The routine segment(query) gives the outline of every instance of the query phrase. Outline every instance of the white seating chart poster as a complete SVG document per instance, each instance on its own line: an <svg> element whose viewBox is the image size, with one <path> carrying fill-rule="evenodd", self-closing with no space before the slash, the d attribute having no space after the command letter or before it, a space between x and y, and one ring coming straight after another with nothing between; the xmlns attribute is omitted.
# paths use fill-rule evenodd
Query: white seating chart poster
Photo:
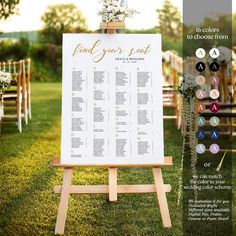
<svg viewBox="0 0 236 236"><path fill-rule="evenodd" d="M161 36L157 34L78 34L63 34L63 67L62 124L61 164L90 165L143 165L164 163L163 138L163 116L162 93L162 67Z"/></svg>

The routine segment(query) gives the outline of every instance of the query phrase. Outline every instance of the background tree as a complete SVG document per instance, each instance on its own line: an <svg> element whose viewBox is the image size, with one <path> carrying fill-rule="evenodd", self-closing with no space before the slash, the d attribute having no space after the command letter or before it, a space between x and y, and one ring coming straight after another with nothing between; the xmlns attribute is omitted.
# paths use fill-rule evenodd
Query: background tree
<svg viewBox="0 0 236 236"><path fill-rule="evenodd" d="M157 10L158 16L158 21L159 19L157 30L161 33L166 37L168 37L174 39L179 39L182 35L182 29L181 16L179 11L177 7L173 6L170 0L165 0L162 8Z"/></svg>
<svg viewBox="0 0 236 236"><path fill-rule="evenodd" d="M61 44L62 42L62 33L75 32L86 32L87 30L87 26L85 18L83 16L81 11L73 4L60 4L56 5L50 6L41 18L44 24L43 30L40 33L40 37L42 41L49 42L55 44Z"/></svg>
<svg viewBox="0 0 236 236"><path fill-rule="evenodd" d="M0 3L0 20L4 20L6 19L13 14L15 14L17 11L17 7L20 1L21 0L1 0Z"/></svg>
<svg viewBox="0 0 236 236"><path fill-rule="evenodd" d="M233 20L232 24L233 34L233 46L236 46L236 29L235 31L236 27L236 12L234 13L233 14Z"/></svg>

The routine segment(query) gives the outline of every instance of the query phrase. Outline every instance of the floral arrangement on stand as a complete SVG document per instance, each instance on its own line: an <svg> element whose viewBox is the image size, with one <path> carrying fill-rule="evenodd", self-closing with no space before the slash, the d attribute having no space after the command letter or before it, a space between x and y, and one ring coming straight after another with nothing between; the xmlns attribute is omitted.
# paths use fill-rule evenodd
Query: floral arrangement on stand
<svg viewBox="0 0 236 236"><path fill-rule="evenodd" d="M0 71L0 96L4 93L6 89L10 87L12 80L12 76L11 74L6 72Z"/></svg>
<svg viewBox="0 0 236 236"><path fill-rule="evenodd" d="M123 0L102 0L100 1L103 5L102 9L97 14L102 16L102 22L108 23L115 22L124 22L124 20L128 17L130 17L138 13L137 11L128 7L127 1Z"/></svg>
<svg viewBox="0 0 236 236"><path fill-rule="evenodd" d="M182 76L181 76L179 80L180 82L178 88L178 90L181 95L183 100L182 105L183 103L182 110L182 135L183 139L182 146L182 153L180 173L179 182L178 201L177 203L179 206L181 197L183 180L182 179L183 164L186 153L186 148L189 147L191 158L191 166L192 174L193 176L197 174L196 166L197 162L197 158L195 138L195 131L194 126L196 118L195 105L196 100L195 97L196 92L200 87L200 86L196 84L194 76L190 74L186 74ZM194 188L194 193L196 199L197 196L197 192L196 188Z"/></svg>
<svg viewBox="0 0 236 236"><path fill-rule="evenodd" d="M7 72L0 71L0 119L2 115L3 117L3 105L2 98L3 100L3 95L6 89L8 89L11 85L12 79L13 81L12 75L9 73L5 73Z"/></svg>

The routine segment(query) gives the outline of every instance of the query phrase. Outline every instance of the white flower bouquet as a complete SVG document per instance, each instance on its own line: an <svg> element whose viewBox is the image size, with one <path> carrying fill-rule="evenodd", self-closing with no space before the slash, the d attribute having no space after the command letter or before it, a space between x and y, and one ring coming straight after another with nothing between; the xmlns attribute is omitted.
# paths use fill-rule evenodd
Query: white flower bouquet
<svg viewBox="0 0 236 236"><path fill-rule="evenodd" d="M184 160L186 158L191 158L191 171L193 176L197 174L197 167L196 169L197 161L197 154L195 150L196 146L195 135L195 119L196 121L195 103L196 102L195 95L196 91L201 87L196 83L195 76L187 73L179 77L179 83L178 90L182 97L183 98L182 103L182 109L181 113L182 121L182 135L183 139L182 146L182 151L181 164L180 173L182 173ZM178 202L177 200L178 206L180 203L181 194L183 183L183 178L180 174L179 182L178 197ZM194 191L195 199L197 196L197 191L195 187Z"/></svg>
<svg viewBox="0 0 236 236"><path fill-rule="evenodd" d="M3 94L6 89L10 87L12 81L12 77L11 74L6 72L0 71L0 94Z"/></svg>
<svg viewBox="0 0 236 236"><path fill-rule="evenodd" d="M138 13L136 10L132 9L129 8L127 2L123 0L119 1L120 0L101 0L101 1L103 5L102 9L97 14L102 16L102 22L108 23L111 22L124 22L124 20L128 17L130 17Z"/></svg>
<svg viewBox="0 0 236 236"><path fill-rule="evenodd" d="M193 75L189 74L185 74L179 78L179 83L178 90L181 95L186 99L190 99L195 97L195 95L196 91L201 87L196 83L195 78Z"/></svg>

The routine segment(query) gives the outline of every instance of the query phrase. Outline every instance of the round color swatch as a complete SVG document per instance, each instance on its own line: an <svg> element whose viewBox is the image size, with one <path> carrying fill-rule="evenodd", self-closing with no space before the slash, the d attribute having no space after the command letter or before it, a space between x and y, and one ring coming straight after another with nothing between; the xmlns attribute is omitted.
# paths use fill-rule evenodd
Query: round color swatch
<svg viewBox="0 0 236 236"><path fill-rule="evenodd" d="M209 53L210 57L214 59L219 57L220 53L219 49L217 48L212 48Z"/></svg>
<svg viewBox="0 0 236 236"><path fill-rule="evenodd" d="M197 106L197 109L198 113L204 112L206 108L205 109L205 104L200 102L199 102Z"/></svg>
<svg viewBox="0 0 236 236"><path fill-rule="evenodd" d="M206 132L202 130L199 129L196 133L196 138L199 140L203 140L206 136Z"/></svg>
<svg viewBox="0 0 236 236"><path fill-rule="evenodd" d="M211 98L215 100L215 99L219 98L220 94L219 91L220 90L215 89L211 90L209 94Z"/></svg>
<svg viewBox="0 0 236 236"><path fill-rule="evenodd" d="M215 86L216 85L218 85L220 81L220 78L218 76L214 75L210 78L210 83Z"/></svg>
<svg viewBox="0 0 236 236"><path fill-rule="evenodd" d="M196 119L196 123L199 127L203 127L206 123L206 121L204 117L200 116Z"/></svg>
<svg viewBox="0 0 236 236"><path fill-rule="evenodd" d="M220 119L218 117L214 116L210 118L210 125L213 127L219 126L220 122Z"/></svg>
<svg viewBox="0 0 236 236"><path fill-rule="evenodd" d="M196 97L199 99L204 99L206 95L205 91L202 89L198 89L196 92Z"/></svg>
<svg viewBox="0 0 236 236"><path fill-rule="evenodd" d="M206 54L206 51L202 48L198 48L195 53L196 57L200 58L204 58Z"/></svg>
<svg viewBox="0 0 236 236"><path fill-rule="evenodd" d="M200 75L196 77L196 82L198 85L202 85L205 84L206 80L204 76Z"/></svg>
<svg viewBox="0 0 236 236"><path fill-rule="evenodd" d="M219 70L220 66L217 62L212 62L209 66L210 70L213 72L217 72Z"/></svg>
<svg viewBox="0 0 236 236"><path fill-rule="evenodd" d="M218 112L220 108L219 104L215 103L211 103L213 104L210 104L210 111L214 113Z"/></svg>
<svg viewBox="0 0 236 236"><path fill-rule="evenodd" d="M202 62L198 62L196 65L196 70L200 72L203 72L204 71L206 67L204 63Z"/></svg>
<svg viewBox="0 0 236 236"><path fill-rule="evenodd" d="M215 130L211 130L210 133L210 139L213 140L218 140L220 136L219 131Z"/></svg>
<svg viewBox="0 0 236 236"><path fill-rule="evenodd" d="M198 144L195 149L198 154L202 154L205 153L206 150L205 145L201 144Z"/></svg>
<svg viewBox="0 0 236 236"><path fill-rule="evenodd" d="M210 152L213 154L217 154L220 150L220 149L218 144L212 144L210 147Z"/></svg>

